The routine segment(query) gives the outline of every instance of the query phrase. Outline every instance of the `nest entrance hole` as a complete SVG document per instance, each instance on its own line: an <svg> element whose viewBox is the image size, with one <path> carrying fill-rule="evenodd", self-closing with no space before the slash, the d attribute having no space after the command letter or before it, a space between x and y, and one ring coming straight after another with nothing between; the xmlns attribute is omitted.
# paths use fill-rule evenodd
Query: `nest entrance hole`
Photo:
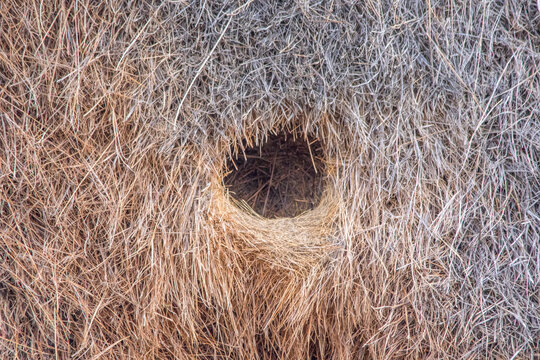
<svg viewBox="0 0 540 360"><path fill-rule="evenodd" d="M319 139L310 137L295 138L289 132L269 136L266 142L254 147L245 147L244 152L240 152L236 158L230 159L227 164L228 174L224 179L224 184L231 196L237 200L246 202L255 212L264 217L271 218L294 217L312 209L318 205L322 195L325 169L321 144Z"/></svg>

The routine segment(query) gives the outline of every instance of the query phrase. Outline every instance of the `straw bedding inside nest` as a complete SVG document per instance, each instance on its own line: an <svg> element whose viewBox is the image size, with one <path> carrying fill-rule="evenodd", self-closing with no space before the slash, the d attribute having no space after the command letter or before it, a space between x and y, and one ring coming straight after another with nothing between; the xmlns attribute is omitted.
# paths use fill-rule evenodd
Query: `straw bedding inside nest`
<svg viewBox="0 0 540 360"><path fill-rule="evenodd" d="M260 147L249 148L235 158L229 160L228 167L230 173L224 178L224 185L237 200L243 201L256 212L268 218L293 217L313 208L319 203L323 188L324 180L323 176L324 168L324 161L320 142L316 139L292 139L285 134L271 135Z"/></svg>
<svg viewBox="0 0 540 360"><path fill-rule="evenodd" d="M85 1L7 1L0 4L0 358L65 359L129 358L270 359L532 358L540 353L540 54L540 14L534 2L449 1L273 2L257 1ZM279 190L254 202L244 201L242 191L260 190L231 181L231 160L241 167L243 154L261 154L265 142L273 143L276 134L291 134L287 141L320 141L310 162L322 161L321 187L300 187L314 192L281 198ZM303 149L283 169L283 184L314 177L285 177L308 159ZM297 207L295 199L309 199L309 206Z"/></svg>

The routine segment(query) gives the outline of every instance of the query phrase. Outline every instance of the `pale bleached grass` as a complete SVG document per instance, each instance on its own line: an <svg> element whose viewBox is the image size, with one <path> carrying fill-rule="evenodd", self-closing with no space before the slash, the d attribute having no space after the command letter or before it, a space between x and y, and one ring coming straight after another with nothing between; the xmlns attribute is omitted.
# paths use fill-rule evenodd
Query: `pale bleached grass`
<svg viewBox="0 0 540 360"><path fill-rule="evenodd" d="M451 1L275 2L124 1L106 2L84 1L4 1L0 7L0 358L43 359L170 359L263 359L534 358L540 351L540 15L534 2ZM221 185L225 163L244 141L259 142L283 128L322 139L328 168L327 190L318 208L293 219L264 220L233 205Z"/></svg>

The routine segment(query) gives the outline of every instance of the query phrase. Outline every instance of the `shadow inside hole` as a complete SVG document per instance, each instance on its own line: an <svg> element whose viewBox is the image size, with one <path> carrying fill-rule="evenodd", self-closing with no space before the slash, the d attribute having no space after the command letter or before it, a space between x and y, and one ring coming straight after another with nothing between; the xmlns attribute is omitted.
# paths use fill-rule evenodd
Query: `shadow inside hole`
<svg viewBox="0 0 540 360"><path fill-rule="evenodd" d="M294 217L317 206L320 201L323 190L324 165L321 145L319 140L314 138L301 138L293 139L291 134L270 135L268 140L260 146L248 148L235 159L229 159L226 169L230 172L224 179L224 184L234 199L245 201L255 212L262 216L269 218Z"/></svg>

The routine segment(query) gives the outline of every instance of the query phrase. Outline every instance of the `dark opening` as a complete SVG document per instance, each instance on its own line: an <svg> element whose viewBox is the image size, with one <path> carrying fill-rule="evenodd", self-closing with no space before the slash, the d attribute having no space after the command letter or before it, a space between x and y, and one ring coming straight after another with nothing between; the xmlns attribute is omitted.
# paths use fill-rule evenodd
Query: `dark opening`
<svg viewBox="0 0 540 360"><path fill-rule="evenodd" d="M230 172L224 179L224 184L234 198L245 201L256 213L268 218L293 217L312 209L319 203L323 189L324 164L320 140L313 138L299 138L293 139L292 134L271 135L266 142L260 146L248 148L235 159L230 159L226 167Z"/></svg>

